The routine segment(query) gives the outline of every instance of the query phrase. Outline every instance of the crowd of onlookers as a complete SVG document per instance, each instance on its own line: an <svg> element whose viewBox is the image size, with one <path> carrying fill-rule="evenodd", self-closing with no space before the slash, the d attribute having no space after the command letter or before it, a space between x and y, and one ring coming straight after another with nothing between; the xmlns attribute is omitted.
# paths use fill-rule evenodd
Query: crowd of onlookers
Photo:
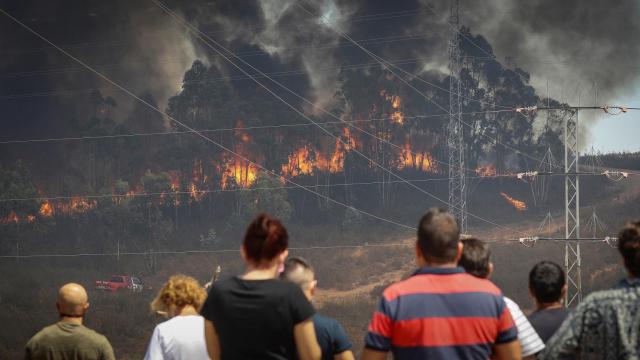
<svg viewBox="0 0 640 360"><path fill-rule="evenodd" d="M457 221L444 210L432 209L423 216L418 224L415 251L417 269L413 275L386 288L374 312L365 337L362 359L385 359L390 351L395 359L574 359L640 359L640 222L630 223L621 230L618 239L618 248L628 274L615 288L591 294L574 309L564 308L567 280L562 268L553 262L541 261L530 270L528 285L536 310L528 316L490 280L494 267L488 245L475 238L461 240ZM144 359L353 359L352 345L339 321L317 313L311 304L317 285L313 267L301 257L288 258L288 231L278 220L263 214L249 224L240 251L246 266L244 274L215 282L207 294L196 279L181 275L171 277L151 304L152 310L165 315L170 319L155 326ZM26 345L26 359L115 359L114 353L106 337L83 326L83 318L89 307L87 292L79 284L71 283L60 288L57 303L60 321L41 330Z"/></svg>

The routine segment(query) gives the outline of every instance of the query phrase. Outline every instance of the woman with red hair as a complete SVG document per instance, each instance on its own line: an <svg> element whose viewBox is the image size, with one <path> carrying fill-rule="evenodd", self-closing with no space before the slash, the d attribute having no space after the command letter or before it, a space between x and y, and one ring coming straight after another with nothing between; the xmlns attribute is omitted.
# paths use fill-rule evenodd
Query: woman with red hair
<svg viewBox="0 0 640 360"><path fill-rule="evenodd" d="M315 311L299 287L292 283L278 280L279 270L288 255L288 236L286 228L278 220L262 213L248 225L241 249L241 255L246 265L246 271L243 275L219 281L212 288L201 312L205 320L205 336L208 353L212 360L225 359L320 359L321 352L316 340L312 317Z"/></svg>

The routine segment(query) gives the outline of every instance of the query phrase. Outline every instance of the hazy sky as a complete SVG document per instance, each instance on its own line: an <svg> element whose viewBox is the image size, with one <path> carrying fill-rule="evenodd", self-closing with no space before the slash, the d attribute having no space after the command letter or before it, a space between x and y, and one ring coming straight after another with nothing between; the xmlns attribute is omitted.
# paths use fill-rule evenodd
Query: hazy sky
<svg viewBox="0 0 640 360"><path fill-rule="evenodd" d="M630 111L629 113L616 116L611 116L603 114L600 119L591 130L591 145L585 148L593 147L597 150L604 152L633 151L640 151L640 143L639 139L640 133L640 111ZM640 107L640 91L636 91L636 94L626 99L621 99L621 104L631 107Z"/></svg>

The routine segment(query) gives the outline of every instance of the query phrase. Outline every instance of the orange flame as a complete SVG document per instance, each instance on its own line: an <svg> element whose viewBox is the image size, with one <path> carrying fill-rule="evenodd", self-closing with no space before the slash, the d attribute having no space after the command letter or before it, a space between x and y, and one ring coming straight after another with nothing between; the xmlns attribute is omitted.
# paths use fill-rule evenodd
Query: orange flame
<svg viewBox="0 0 640 360"><path fill-rule="evenodd" d="M432 157L430 153L426 152L413 152L411 149L410 144L407 143L402 150L400 156L400 163L398 167L401 169L406 168L411 168L427 172L428 171L435 171L435 165Z"/></svg>
<svg viewBox="0 0 640 360"><path fill-rule="evenodd" d="M204 191L198 190L196 185L195 183L191 183L189 188L189 192L192 199L196 201L200 201L204 197L205 193Z"/></svg>
<svg viewBox="0 0 640 360"><path fill-rule="evenodd" d="M500 195L519 211L523 211L527 209L526 204L525 202L515 199L503 192L501 192Z"/></svg>
<svg viewBox="0 0 640 360"><path fill-rule="evenodd" d="M17 224L20 220L19 216L13 210L4 218L0 219L0 223L8 224L9 223L13 222Z"/></svg>
<svg viewBox="0 0 640 360"><path fill-rule="evenodd" d="M48 200L45 200L41 205L40 209L39 210L39 214L44 217L49 217L53 216L53 208L51 204Z"/></svg>
<svg viewBox="0 0 640 360"><path fill-rule="evenodd" d="M404 115L401 109L401 102L402 104L401 98L397 95L392 95L386 94L386 90L382 90L379 94L385 98L385 99L391 103L391 107L393 110L390 117L392 123L403 124L404 120Z"/></svg>
<svg viewBox="0 0 640 360"><path fill-rule="evenodd" d="M489 165L480 166L475 169L476 174L480 176L488 176L486 177L493 176L494 176L498 173L494 164L487 164Z"/></svg>
<svg viewBox="0 0 640 360"><path fill-rule="evenodd" d="M229 181L232 177L238 186L245 188L249 187L256 181L258 173L258 167L252 163L236 157L230 160L225 161L222 175L221 186L224 189L229 186Z"/></svg>
<svg viewBox="0 0 640 360"><path fill-rule="evenodd" d="M311 152L307 146L304 146L296 151L288 157L288 162L282 165L281 170L283 175L291 177L295 177L301 175L308 175L313 174L313 170L315 166L311 158Z"/></svg>

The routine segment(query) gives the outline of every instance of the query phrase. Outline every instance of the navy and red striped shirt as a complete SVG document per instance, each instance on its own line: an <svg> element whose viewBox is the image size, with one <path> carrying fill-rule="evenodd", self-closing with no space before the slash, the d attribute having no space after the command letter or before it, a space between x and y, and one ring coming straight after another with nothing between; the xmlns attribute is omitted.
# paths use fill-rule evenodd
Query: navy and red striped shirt
<svg viewBox="0 0 640 360"><path fill-rule="evenodd" d="M477 278L464 272L462 268L426 268L418 269L412 277L388 287L384 292L378 308L374 314L365 339L365 347L381 351L392 351L395 359L415 359L430 358L453 359L489 359L493 345L517 340L517 331L500 290L488 280Z"/></svg>

